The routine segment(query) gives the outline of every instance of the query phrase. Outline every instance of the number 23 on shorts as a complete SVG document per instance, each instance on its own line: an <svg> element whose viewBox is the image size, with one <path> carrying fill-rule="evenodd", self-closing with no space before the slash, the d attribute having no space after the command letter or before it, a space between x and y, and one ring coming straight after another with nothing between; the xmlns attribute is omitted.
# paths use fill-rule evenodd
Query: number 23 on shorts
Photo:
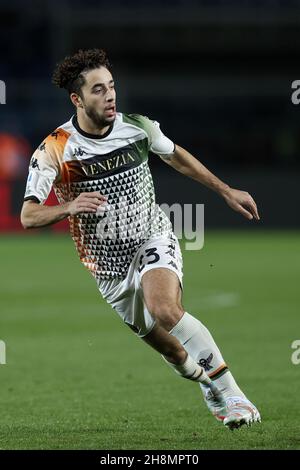
<svg viewBox="0 0 300 470"><path fill-rule="evenodd" d="M157 252L157 248L153 247L155 248L150 248L145 250L146 255L142 254L139 259L139 266L138 271L141 272L144 268L146 264L152 264L158 262L160 259L160 257L158 253Z"/></svg>

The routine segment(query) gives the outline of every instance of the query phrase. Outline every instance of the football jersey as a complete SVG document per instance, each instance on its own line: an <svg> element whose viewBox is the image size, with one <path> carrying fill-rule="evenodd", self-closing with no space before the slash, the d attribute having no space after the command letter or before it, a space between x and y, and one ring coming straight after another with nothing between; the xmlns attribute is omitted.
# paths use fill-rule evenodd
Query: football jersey
<svg viewBox="0 0 300 470"><path fill-rule="evenodd" d="M82 192L98 191L108 198L105 207L100 206L96 213L84 213L69 217L71 235L82 263L90 270L96 280L116 278L124 278L135 253L142 244L151 237L172 235L172 227L170 221L163 211L155 203L154 185L148 164L148 151L162 155L171 154L174 150L174 143L163 134L158 123L142 115L117 113L116 118L105 134L100 136L86 133L79 127L76 114L66 123L60 126L46 138L36 150L31 158L25 196L25 200L31 199L43 204L53 187L60 204L74 200Z"/></svg>

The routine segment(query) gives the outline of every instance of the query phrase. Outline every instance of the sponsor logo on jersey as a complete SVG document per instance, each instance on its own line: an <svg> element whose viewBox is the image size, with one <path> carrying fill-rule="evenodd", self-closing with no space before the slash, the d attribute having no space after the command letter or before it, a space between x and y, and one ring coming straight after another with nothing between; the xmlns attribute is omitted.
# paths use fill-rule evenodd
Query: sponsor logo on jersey
<svg viewBox="0 0 300 470"><path fill-rule="evenodd" d="M112 157L96 162L87 165L86 163L82 162L81 163L82 168L86 176L93 176L98 175L102 173L117 169L121 167L130 163L135 162L135 159L131 153L127 152L128 153L118 154Z"/></svg>

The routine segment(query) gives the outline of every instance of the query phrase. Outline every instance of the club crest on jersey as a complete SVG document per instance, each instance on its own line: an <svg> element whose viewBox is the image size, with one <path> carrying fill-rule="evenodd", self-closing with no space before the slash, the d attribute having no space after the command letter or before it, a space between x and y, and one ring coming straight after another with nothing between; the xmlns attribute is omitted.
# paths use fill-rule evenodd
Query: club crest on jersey
<svg viewBox="0 0 300 470"><path fill-rule="evenodd" d="M204 368L205 371L208 371L214 367L210 365L210 364L213 358L213 353L212 353L205 359L206 358L201 358L198 362L199 365Z"/></svg>

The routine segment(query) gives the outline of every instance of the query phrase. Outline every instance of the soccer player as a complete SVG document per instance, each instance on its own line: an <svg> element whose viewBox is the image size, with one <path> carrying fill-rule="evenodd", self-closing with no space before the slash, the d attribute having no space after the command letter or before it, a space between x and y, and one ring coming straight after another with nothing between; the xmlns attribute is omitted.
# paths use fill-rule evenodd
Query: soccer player
<svg viewBox="0 0 300 470"><path fill-rule="evenodd" d="M260 420L259 412L237 385L211 334L201 322L183 308L181 301L182 285L182 259L179 244L168 218L155 203L153 183L148 164L148 152L153 152L169 165L218 193L232 209L249 219L260 220L256 205L250 194L230 187L221 181L187 151L173 142L163 134L158 123L142 115L117 112L115 87L110 64L105 52L100 49L78 51L58 64L53 75L54 84L67 90L76 112L69 121L55 129L40 145L32 155L21 218L24 228L40 228L69 217L71 234L82 262L94 276L101 294L135 333L162 355L164 359L180 376L199 383L205 402L213 415L231 429ZM60 204L52 207L43 205L53 187Z"/></svg>

